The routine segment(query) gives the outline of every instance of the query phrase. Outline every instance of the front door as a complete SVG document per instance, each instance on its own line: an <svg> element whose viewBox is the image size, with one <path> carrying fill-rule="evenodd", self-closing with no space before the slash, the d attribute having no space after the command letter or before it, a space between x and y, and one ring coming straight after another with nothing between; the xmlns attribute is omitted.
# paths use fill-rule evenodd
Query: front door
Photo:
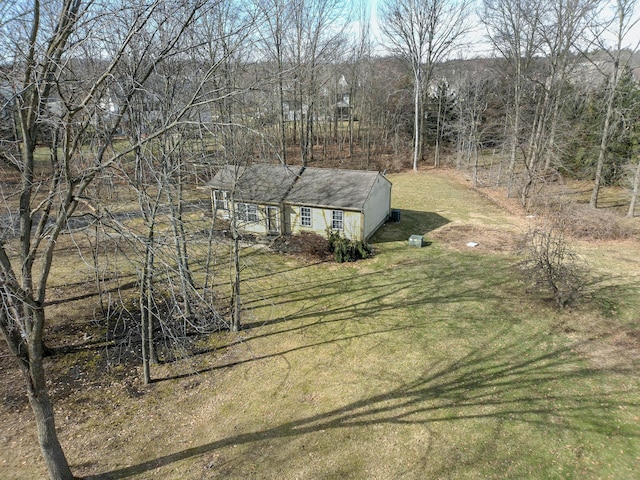
<svg viewBox="0 0 640 480"><path fill-rule="evenodd" d="M267 227L269 234L279 234L279 223L278 214L279 210L278 207L266 207L266 211Z"/></svg>

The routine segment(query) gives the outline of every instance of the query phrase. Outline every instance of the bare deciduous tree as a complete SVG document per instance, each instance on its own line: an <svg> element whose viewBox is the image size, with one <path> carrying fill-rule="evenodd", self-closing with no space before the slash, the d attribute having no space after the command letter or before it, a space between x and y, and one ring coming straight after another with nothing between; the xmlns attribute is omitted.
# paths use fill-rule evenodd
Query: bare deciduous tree
<svg viewBox="0 0 640 480"><path fill-rule="evenodd" d="M634 217L635 215L636 204L638 197L640 194L640 154L636 159L636 163L635 167L633 171L632 188L631 198L629 208L627 214L628 217Z"/></svg>
<svg viewBox="0 0 640 480"><path fill-rule="evenodd" d="M199 90L165 123L151 126L148 132L135 143L118 151L113 148L113 138L127 118L134 99L141 95L146 83L157 66L185 49L178 41L200 13L204 2L156 1L135 5L124 2L88 2L69 0L44 4L36 0L32 2L19 2L8 12L3 27L7 40L4 46L9 65L2 73L4 82L11 86L19 125L18 139L19 153L9 160L19 173L18 203L6 205L20 221L16 248L7 248L14 240L6 237L0 238L0 278L2 301L0 317L0 329L25 378L29 400L35 417L39 442L51 479L73 479L56 432L53 409L47 390L43 361L44 356L45 298L57 242L67 225L68 219L85 203L83 197L97 176L148 141L178 125L186 111L198 101ZM127 68L123 59L134 55L145 56L146 61L131 65L128 76L115 80ZM36 151L45 148L49 156L46 164L36 161ZM171 28L161 31L156 27L171 18ZM150 53L149 46L153 44L161 46Z"/></svg>
<svg viewBox="0 0 640 480"><path fill-rule="evenodd" d="M494 48L504 61L505 72L511 84L510 107L507 114L509 159L507 192L510 196L520 144L523 119L523 100L526 94L526 81L533 66L535 55L539 53L541 41L538 26L540 19L540 2L532 2L501 0L484 0L483 4L482 19Z"/></svg>
<svg viewBox="0 0 640 480"><path fill-rule="evenodd" d="M556 166L561 149L561 118L563 110L564 94L572 70L578 59L577 47L584 39L586 27L597 11L599 0L559 1L540 0L532 2L492 0L484 0L482 18L493 45L503 62L510 91L506 121L509 156L507 194L511 195L514 185L517 161L522 160L522 173L519 188L520 199L523 206L528 206L532 191L552 166Z"/></svg>
<svg viewBox="0 0 640 480"><path fill-rule="evenodd" d="M320 91L320 68L326 63L338 61L343 53L345 29L350 17L345 3L338 0L294 0L291 6L291 30L287 41L292 62L294 108L300 110L300 149L303 166L313 160L314 127L317 117L317 104ZM296 121L294 117L294 130L296 127Z"/></svg>
<svg viewBox="0 0 640 480"><path fill-rule="evenodd" d="M607 152L614 121L615 106L620 80L625 68L623 54L624 42L630 32L637 27L640 20L632 17L638 0L617 0L613 16L603 29L596 32L595 43L609 54L609 61L611 68L607 75L608 79L607 93L599 147L593 188L589 203L592 208L597 207L602 178L603 169L606 162ZM611 49L606 48L606 34L612 34L615 44Z"/></svg>
<svg viewBox="0 0 640 480"><path fill-rule="evenodd" d="M468 30L467 15L471 5L466 0L385 0L380 4L381 30L391 46L391 51L402 58L409 64L413 74L414 98L414 126L413 169L417 170L418 161L422 158L425 91L431 79L434 67L439 62L443 60L460 45L463 36Z"/></svg>
<svg viewBox="0 0 640 480"><path fill-rule="evenodd" d="M535 289L540 293L546 294L550 293L557 305L561 308L565 308L578 300L586 285L584 266L577 254L569 247L561 226L553 226L549 227L539 227L532 230L527 234L525 251L526 259L521 262L519 266L531 288Z"/></svg>
<svg viewBox="0 0 640 480"><path fill-rule="evenodd" d="M277 90L277 101L279 154L283 164L287 164L287 148L286 131L287 119L285 115L285 78L290 68L288 60L286 47L287 35L290 30L292 13L291 9L292 3L284 0L255 0L258 17L258 30L259 44L265 54L264 58L275 62L275 71Z"/></svg>

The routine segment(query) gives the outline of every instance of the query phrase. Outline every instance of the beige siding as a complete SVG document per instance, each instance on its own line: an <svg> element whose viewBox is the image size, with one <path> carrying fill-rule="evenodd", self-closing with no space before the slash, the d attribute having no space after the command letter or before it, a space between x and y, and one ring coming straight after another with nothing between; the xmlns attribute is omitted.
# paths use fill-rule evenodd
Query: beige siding
<svg viewBox="0 0 640 480"><path fill-rule="evenodd" d="M362 239L362 220L363 216L361 212L344 211L344 229L343 233L345 237L354 240L358 240Z"/></svg>
<svg viewBox="0 0 640 480"><path fill-rule="evenodd" d="M342 234L346 237L353 240L367 239L388 219L390 212L390 201L391 183L379 173L364 204L363 211L349 210L343 210L343 225ZM273 204L274 212L271 216L272 233L294 234L303 231L311 231L325 236L328 228L332 228L332 208L311 207L311 226L302 226L300 219L301 206L295 205L286 205L281 213L278 207L277 213ZM270 233L267 212L268 205L257 205L258 222L239 221L238 228L243 231L260 235L266 235ZM230 212L218 210L217 214L222 217Z"/></svg>
<svg viewBox="0 0 640 480"><path fill-rule="evenodd" d="M258 221L254 222L246 221L238 219L237 227L241 231L263 235L267 235L269 232L267 226L267 206L263 205L257 205ZM230 211L226 210L217 210L217 214L219 218L229 219ZM278 217L278 225L280 221Z"/></svg>
<svg viewBox="0 0 640 480"><path fill-rule="evenodd" d="M300 206L288 206L286 216L291 233L298 233L302 231L310 231L325 236L328 228L332 227L332 215L333 209L328 209L317 207L311 207L312 226L308 227L303 227L300 223ZM345 237L356 240L361 238L362 213L358 212L343 210L343 228L342 232Z"/></svg>
<svg viewBox="0 0 640 480"><path fill-rule="evenodd" d="M387 220L390 214L391 183L384 177L379 174L376 180L364 206L364 217L365 221L363 231L363 237L367 239Z"/></svg>

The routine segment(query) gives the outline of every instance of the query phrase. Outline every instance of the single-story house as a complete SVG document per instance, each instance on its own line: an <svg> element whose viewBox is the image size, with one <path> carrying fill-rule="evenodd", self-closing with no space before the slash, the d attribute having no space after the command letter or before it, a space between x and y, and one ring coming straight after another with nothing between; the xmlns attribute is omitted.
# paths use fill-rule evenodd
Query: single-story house
<svg viewBox="0 0 640 480"><path fill-rule="evenodd" d="M278 235L309 231L324 235L328 229L339 231L346 237L355 240L367 240L389 218L391 211L391 182L383 175L375 171L367 171L298 167L279 165L254 164L246 167L223 166L207 185L213 192L215 214L229 219L233 200L240 230L265 235Z"/></svg>

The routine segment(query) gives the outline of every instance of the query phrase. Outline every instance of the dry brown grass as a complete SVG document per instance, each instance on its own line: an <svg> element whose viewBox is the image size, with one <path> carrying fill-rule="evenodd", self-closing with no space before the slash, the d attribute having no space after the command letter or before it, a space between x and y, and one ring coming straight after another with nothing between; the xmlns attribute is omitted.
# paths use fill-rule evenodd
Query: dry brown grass
<svg viewBox="0 0 640 480"><path fill-rule="evenodd" d="M397 175L394 179L394 206L403 209L403 222L384 231L375 257L353 265L312 263L262 250L245 258L244 285L248 329L238 334L222 334L201 345L210 351L185 361L157 366L153 375L164 380L145 388L140 383L136 364L103 371L84 329L90 326L95 297L77 299L83 287L70 284L75 264L79 281L87 278L73 249L66 249L58 264L64 281L56 279L50 300L66 300L54 306L62 324L50 331L62 341L87 347L79 352L47 360L51 378L61 382L52 389L61 437L75 474L100 478L228 479L233 478L441 478L632 478L637 460L637 366L637 265L628 261L640 258L637 240L578 242L581 254L592 261L597 271L615 273L585 307L559 314L545 304L529 299L513 281L509 267L519 233L532 221L469 189L465 180L452 180L453 172L430 171ZM2 478L43 478L44 472L20 378L9 358L0 355L0 387L3 394L0 474ZM407 249L405 233L424 233L433 244L422 249ZM228 266L220 254L218 287L227 282ZM470 240L480 243L475 250L464 246Z"/></svg>
<svg viewBox="0 0 640 480"><path fill-rule="evenodd" d="M433 232L429 237L442 242L451 248L462 250L476 250L481 252L502 253L514 254L520 248L522 239L522 234L509 230L494 227L486 226L463 224L448 224ZM466 245L470 242L474 242L478 244L475 248Z"/></svg>

